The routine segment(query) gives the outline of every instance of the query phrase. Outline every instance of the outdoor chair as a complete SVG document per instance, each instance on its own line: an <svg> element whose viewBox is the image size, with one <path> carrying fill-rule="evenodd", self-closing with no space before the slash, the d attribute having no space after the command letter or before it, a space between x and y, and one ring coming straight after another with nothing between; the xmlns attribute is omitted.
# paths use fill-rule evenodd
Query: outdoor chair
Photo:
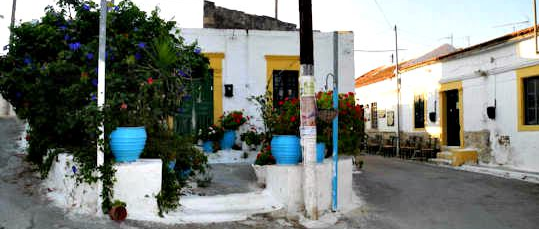
<svg viewBox="0 0 539 229"><path fill-rule="evenodd" d="M389 139L387 139L386 138L385 143L382 148L383 156L386 157L392 157L396 155L397 141L397 137L395 136L390 136Z"/></svg>
<svg viewBox="0 0 539 229"><path fill-rule="evenodd" d="M412 145L415 140L415 137L411 137L413 138L409 138L402 142L401 141L400 150L400 155L399 155L401 159L407 159L411 156L410 155L414 148Z"/></svg>
<svg viewBox="0 0 539 229"><path fill-rule="evenodd" d="M377 134L373 139L373 137L369 137L369 139L367 143L367 147L369 155L370 154L375 154L379 152L380 150L381 145L382 141L382 136Z"/></svg>
<svg viewBox="0 0 539 229"><path fill-rule="evenodd" d="M422 152L422 150L425 146L426 144L427 143L423 141L423 137L417 137L416 140L415 145L412 156L411 157L412 160L424 160L425 158L425 157Z"/></svg>
<svg viewBox="0 0 539 229"><path fill-rule="evenodd" d="M422 146L421 152L421 156L425 158L425 160L428 160L430 158L434 158L435 156L437 138L429 138L423 148Z"/></svg>

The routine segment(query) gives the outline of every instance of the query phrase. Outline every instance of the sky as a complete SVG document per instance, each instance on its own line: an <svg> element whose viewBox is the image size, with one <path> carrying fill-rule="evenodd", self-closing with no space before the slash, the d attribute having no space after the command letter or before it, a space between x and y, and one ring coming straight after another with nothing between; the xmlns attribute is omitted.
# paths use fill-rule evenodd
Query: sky
<svg viewBox="0 0 539 229"><path fill-rule="evenodd" d="M326 32L344 30L354 32L354 50L395 50L395 34L392 27L397 24L398 42L399 50L399 60L405 60L419 56L445 43L451 44L451 40L447 38L453 35L453 45L458 48L483 42L526 27L533 26L533 15L532 0L312 0L314 29ZM175 19L180 21L180 25L187 27L197 27L201 25L201 8L200 0L135 0L145 5L151 5L151 2L162 4L162 9L166 19L175 13ZM214 0L216 5L252 14L274 16L274 8L275 0ZM391 64L391 56L394 52L373 52L355 51L355 78L378 66ZM42 15L43 7L55 1L52 0L18 0L17 14L24 22ZM291 23L299 24L298 0L279 0L279 19ZM0 24L0 45L4 45L8 27L11 14L11 0L1 0L0 5ZM513 25L506 25L524 21L529 22Z"/></svg>

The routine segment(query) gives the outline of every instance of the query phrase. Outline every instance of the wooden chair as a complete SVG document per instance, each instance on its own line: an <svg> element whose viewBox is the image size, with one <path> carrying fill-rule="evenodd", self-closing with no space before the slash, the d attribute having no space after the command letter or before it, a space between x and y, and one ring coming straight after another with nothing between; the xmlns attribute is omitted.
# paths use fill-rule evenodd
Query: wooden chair
<svg viewBox="0 0 539 229"><path fill-rule="evenodd" d="M396 155L397 141L397 137L395 136L390 136L388 140L387 138L385 141L385 143L382 147L383 156L386 157L392 157Z"/></svg>
<svg viewBox="0 0 539 229"><path fill-rule="evenodd" d="M437 141L438 143L438 139L436 138L429 138L429 140L427 146L421 150L423 155L425 156L425 160L427 160L430 158L435 158L436 156L438 146Z"/></svg>
<svg viewBox="0 0 539 229"><path fill-rule="evenodd" d="M426 142L423 141L423 137L417 137L415 145L411 159L414 160L423 160L425 159L425 155L422 153L422 149L426 146Z"/></svg>
<svg viewBox="0 0 539 229"><path fill-rule="evenodd" d="M367 142L367 147L369 155L370 154L375 154L379 152L381 147L382 140L382 136L377 134L374 138L370 137Z"/></svg>
<svg viewBox="0 0 539 229"><path fill-rule="evenodd" d="M412 145L415 140L415 137L412 137L405 140L406 141L401 141L400 149L400 153L399 157L402 159L408 159L410 155L410 154L414 148Z"/></svg>

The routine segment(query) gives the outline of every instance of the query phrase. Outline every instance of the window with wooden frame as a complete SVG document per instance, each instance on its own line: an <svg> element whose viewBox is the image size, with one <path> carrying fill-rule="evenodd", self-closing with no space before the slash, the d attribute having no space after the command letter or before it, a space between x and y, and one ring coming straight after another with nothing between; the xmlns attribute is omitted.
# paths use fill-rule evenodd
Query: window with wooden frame
<svg viewBox="0 0 539 229"><path fill-rule="evenodd" d="M523 93L524 93L523 97L524 107L524 125L539 125L539 76L532 77L528 77L523 80L523 84L524 88Z"/></svg>
<svg viewBox="0 0 539 229"><path fill-rule="evenodd" d="M425 100L424 95L418 95L414 96L414 128L417 129L424 129L425 127Z"/></svg>
<svg viewBox="0 0 539 229"><path fill-rule="evenodd" d="M371 128L373 129L377 129L378 127L378 117L377 108L377 104L378 103L375 102L371 103Z"/></svg>

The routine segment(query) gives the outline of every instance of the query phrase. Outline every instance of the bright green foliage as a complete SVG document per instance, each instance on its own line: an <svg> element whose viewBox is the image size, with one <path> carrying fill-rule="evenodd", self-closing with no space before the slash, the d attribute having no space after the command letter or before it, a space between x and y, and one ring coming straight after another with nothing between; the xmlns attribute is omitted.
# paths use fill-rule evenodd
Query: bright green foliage
<svg viewBox="0 0 539 229"><path fill-rule="evenodd" d="M62 149L73 154L81 167L76 170L78 176L89 182L95 181L97 139L99 122L103 121L105 128L105 142L99 143L104 149L107 164L101 168L104 191L104 208L110 207L111 188L114 181L114 171L111 165L112 157L108 143L108 136L117 126L145 126L148 134L147 148L143 155L156 158L171 158L171 151L178 152L185 145L174 136L161 134L166 131L165 118L176 114L184 96L188 96L184 89L192 77L208 77L208 60L200 54L200 49L194 44L188 46L178 34L170 34L176 23L162 21L155 10L149 16L129 1L122 1L116 6L110 5L107 20L106 71L106 103L101 113L96 105L99 19L99 8L94 2L78 0L58 0L58 8L49 7L45 9L46 15L37 22L27 22L13 28L8 55L0 57L0 93L14 106L18 116L28 121L31 128L29 132L29 160L42 166L45 153L50 149ZM202 153L191 150L179 166L185 169L198 170L206 162ZM163 201L172 201L172 196L179 197L177 186L167 184L175 184L174 176L164 176ZM159 144L160 140L178 143L169 145ZM43 175L49 169L42 167ZM50 158L45 164L50 167Z"/></svg>

